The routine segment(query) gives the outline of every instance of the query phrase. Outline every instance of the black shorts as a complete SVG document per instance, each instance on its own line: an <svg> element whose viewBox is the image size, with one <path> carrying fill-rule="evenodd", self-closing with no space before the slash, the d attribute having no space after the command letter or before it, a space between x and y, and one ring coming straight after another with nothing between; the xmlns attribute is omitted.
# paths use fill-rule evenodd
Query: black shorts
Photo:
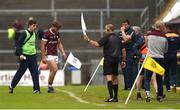
<svg viewBox="0 0 180 110"><path fill-rule="evenodd" d="M118 73L119 59L117 58L107 58L109 59L104 59L103 69L104 73L104 75L113 75L117 76L118 74Z"/></svg>

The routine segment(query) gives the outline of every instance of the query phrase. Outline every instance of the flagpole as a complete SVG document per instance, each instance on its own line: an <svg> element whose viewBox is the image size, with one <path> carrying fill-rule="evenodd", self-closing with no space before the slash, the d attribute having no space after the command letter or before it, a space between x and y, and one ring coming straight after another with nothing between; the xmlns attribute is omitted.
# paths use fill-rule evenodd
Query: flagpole
<svg viewBox="0 0 180 110"><path fill-rule="evenodd" d="M67 64L67 59L65 63L65 64L62 70L64 72L65 69Z"/></svg>
<svg viewBox="0 0 180 110"><path fill-rule="evenodd" d="M66 61L62 70L64 72L65 69L67 64L68 59L71 53L72 52L70 52L67 59L66 60Z"/></svg>
<svg viewBox="0 0 180 110"><path fill-rule="evenodd" d="M136 83L138 79L138 77L139 77L144 65L147 58L147 54L144 60L138 73L133 85L127 98L125 102L125 104L127 104L131 95Z"/></svg>
<svg viewBox="0 0 180 110"><path fill-rule="evenodd" d="M91 82L97 71L100 65L100 61L99 63L93 74L88 83L85 89L84 90L85 93L87 89Z"/></svg>

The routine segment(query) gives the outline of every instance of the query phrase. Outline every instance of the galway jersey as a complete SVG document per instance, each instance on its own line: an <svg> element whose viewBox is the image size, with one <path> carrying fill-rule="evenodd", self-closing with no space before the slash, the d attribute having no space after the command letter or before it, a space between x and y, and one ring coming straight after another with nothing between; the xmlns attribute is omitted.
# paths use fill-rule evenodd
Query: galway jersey
<svg viewBox="0 0 180 110"><path fill-rule="evenodd" d="M60 33L59 32L55 33L50 29L46 32L45 33L42 39L42 40L47 41L46 45L45 46L46 51L46 55L57 55L57 48L58 44L60 41Z"/></svg>

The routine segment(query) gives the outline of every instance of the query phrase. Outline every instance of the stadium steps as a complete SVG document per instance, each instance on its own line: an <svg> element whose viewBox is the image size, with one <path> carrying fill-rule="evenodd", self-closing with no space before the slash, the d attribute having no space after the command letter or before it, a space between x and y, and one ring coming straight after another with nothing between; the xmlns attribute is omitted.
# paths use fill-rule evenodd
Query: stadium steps
<svg viewBox="0 0 180 110"><path fill-rule="evenodd" d="M13 22L14 22L15 19L19 18L22 22L23 28L24 28L27 21L30 16L33 16L37 21L39 29L40 28L49 28L51 23L53 20L53 18L50 13L42 13L44 14L40 13L36 13L30 14L32 13L26 14L28 13L24 14L20 14L19 13L15 14L9 14L11 15L7 14L1 15L1 19L0 20L1 23L0 26L1 24L0 29L1 29L5 30L11 27Z"/></svg>
<svg viewBox="0 0 180 110"><path fill-rule="evenodd" d="M69 9L78 9L76 8L81 9L99 9L106 8L106 1L104 0L75 0L77 1L71 0L55 0L55 8L59 8L64 9L62 8Z"/></svg>
<svg viewBox="0 0 180 110"><path fill-rule="evenodd" d="M30 0L3 0L2 2L1 0L0 9L47 9L51 8L51 0L38 0L38 2Z"/></svg>
<svg viewBox="0 0 180 110"><path fill-rule="evenodd" d="M0 13L1 17L0 22L0 29L5 29L9 28L12 22L17 18L21 18L24 26L26 24L25 23L29 16L34 16L38 23L39 24L39 28L43 29L47 29L51 26L50 25L53 20L53 18L50 13L28 13L16 14L8 13L4 14ZM106 7L106 1L104 0L55 0L55 8L58 9L75 9L73 8L80 9L105 9ZM1 9L50 9L51 7L51 1L49 0L38 0L38 2L32 2L32 0L20 0L16 1L12 0L4 0L6 1L1 1L0 8ZM83 41L81 37L82 36L82 32L64 32L60 35L62 35L62 41L65 48L65 49L70 51L79 49L82 50L95 50L98 49L94 47L89 45L88 43ZM126 13L120 12L122 13L111 13L111 17L109 18L108 19L106 13L104 13L104 24L108 23L112 23L116 25L116 29L119 29L120 23L124 18L130 18L130 21L133 21L131 25L139 25L139 19L140 13ZM59 12L57 18L59 20L63 22L63 26L62 29L81 29L80 20L80 13L64 12ZM131 0L110 0L110 7L113 8L144 8L150 0L145 1L143 0L136 0L136 2ZM91 13L84 12L84 16L86 24L88 29L100 29L100 17L99 13L95 12L89 12ZM96 59L101 57L103 53L75 53L75 57L76 56L83 62L88 62L92 59ZM7 37L7 33L2 33L4 34L0 34L1 37L0 42L0 50L12 50L13 48L13 42L8 40ZM1 54L1 62L16 62L16 57L11 57L12 54L6 55L5 54ZM97 33L88 33L91 39L96 40L100 39L100 33L96 32ZM0 67L2 69L12 69L13 67L5 66L4 67ZM14 66L14 69L18 67Z"/></svg>

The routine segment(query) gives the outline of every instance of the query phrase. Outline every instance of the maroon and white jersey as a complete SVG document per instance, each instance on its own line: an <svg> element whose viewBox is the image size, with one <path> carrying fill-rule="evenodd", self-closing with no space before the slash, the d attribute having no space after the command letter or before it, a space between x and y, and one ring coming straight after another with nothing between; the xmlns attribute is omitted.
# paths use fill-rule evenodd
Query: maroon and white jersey
<svg viewBox="0 0 180 110"><path fill-rule="evenodd" d="M43 41L47 41L46 45L45 46L46 51L46 55L57 55L57 46L59 41L60 43L60 33L59 32L55 33L50 29L46 32L45 33L42 39Z"/></svg>

